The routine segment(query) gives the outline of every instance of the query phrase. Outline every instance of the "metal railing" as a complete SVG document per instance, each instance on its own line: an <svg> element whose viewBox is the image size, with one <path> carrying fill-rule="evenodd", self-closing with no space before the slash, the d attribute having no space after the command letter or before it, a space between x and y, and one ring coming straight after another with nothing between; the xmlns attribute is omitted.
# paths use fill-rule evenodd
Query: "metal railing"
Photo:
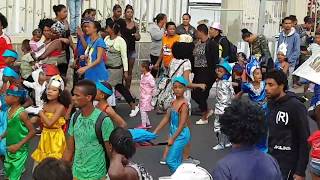
<svg viewBox="0 0 320 180"><path fill-rule="evenodd" d="M158 13L162 12L167 14L169 20L176 21L174 22L180 23L182 14L187 11L187 0L83 0L82 7L82 11L87 8L95 8L97 11L97 20L101 20L111 16L112 14L112 7L116 4L120 4L124 9L126 4L130 4L133 5L135 12L135 18L138 22L142 28L139 28L143 31ZM9 25L7 29L7 33L11 35L30 35L33 29L37 27L39 21L43 18L50 18L54 17L54 13L51 7L56 4L63 4L67 5L67 0L1 0L0 7L0 12L4 14L8 19Z"/></svg>

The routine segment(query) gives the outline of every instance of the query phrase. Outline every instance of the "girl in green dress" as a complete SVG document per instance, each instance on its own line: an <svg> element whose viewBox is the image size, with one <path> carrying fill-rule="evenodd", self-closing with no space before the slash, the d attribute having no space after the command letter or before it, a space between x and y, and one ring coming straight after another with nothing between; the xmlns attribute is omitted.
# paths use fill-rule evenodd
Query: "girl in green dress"
<svg viewBox="0 0 320 180"><path fill-rule="evenodd" d="M7 114L8 121L7 128L6 132L0 136L1 139L5 137L6 139L7 151L4 164L5 176L10 180L20 180L21 176L25 169L25 165L28 157L28 142L35 134L35 132L26 112L25 112L23 107L20 105L24 103L26 96L26 92L24 89L14 86L10 86L6 92L6 102L9 107Z"/></svg>

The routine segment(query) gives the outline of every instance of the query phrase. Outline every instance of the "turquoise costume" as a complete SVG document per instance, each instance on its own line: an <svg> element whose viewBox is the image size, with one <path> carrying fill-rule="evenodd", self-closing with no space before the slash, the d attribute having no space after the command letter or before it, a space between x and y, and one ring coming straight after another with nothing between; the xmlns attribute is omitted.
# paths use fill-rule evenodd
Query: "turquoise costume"
<svg viewBox="0 0 320 180"><path fill-rule="evenodd" d="M183 129L170 148L166 159L166 162L172 174L173 174L182 162L183 158L183 151L185 147L189 142L191 138L190 130L188 127L184 127ZM179 112L178 112L173 108L169 108L170 114L170 137L174 136L179 126Z"/></svg>

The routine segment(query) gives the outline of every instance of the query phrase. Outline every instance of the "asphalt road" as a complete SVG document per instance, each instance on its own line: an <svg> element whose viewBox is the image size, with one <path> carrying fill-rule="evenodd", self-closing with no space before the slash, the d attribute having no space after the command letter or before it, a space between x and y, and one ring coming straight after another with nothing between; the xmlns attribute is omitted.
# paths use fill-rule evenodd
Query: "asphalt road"
<svg viewBox="0 0 320 180"><path fill-rule="evenodd" d="M213 120L208 125L195 125L195 121L196 121L201 117L197 116L191 116L192 125L191 130L192 139L191 142L192 146L191 151L191 156L201 161L200 166L206 169L211 173L213 169L218 160L224 157L228 153L230 149L219 151L215 151L211 149L215 144L216 140L213 131ZM164 165L160 165L159 161L161 159L164 146L154 146L152 147L139 147L136 154L133 159L133 161L143 165L154 178L154 179L158 179L158 177L170 175L168 168ZM141 122L140 115L134 118L129 118L129 109L128 105L124 103L119 103L116 110L126 120L130 128L138 126ZM31 158L29 158L27 168L22 180L32 180L32 172L33 163ZM159 122L160 122L163 115L156 115L153 111L149 116L154 129ZM165 128L160 134L160 136L157 141L161 142L166 140L169 128ZM30 146L30 153L36 148L39 137L38 135L31 141ZM315 123L310 120L310 127L313 132L316 126ZM209 104L213 105L213 100L208 100ZM193 107L196 107L194 103L193 102ZM311 177L307 177L308 180ZM213 118L211 116L211 121Z"/></svg>

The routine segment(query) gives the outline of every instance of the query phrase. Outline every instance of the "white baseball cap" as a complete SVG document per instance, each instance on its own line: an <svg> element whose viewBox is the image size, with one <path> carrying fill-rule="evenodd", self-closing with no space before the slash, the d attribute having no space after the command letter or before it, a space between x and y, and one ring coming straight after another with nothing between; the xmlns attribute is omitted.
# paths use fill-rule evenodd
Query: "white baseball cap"
<svg viewBox="0 0 320 180"><path fill-rule="evenodd" d="M177 169L173 175L166 177L160 177L159 180L213 180L213 179L209 172L203 168L192 163L182 163Z"/></svg>
<svg viewBox="0 0 320 180"><path fill-rule="evenodd" d="M222 25L218 22L213 22L211 26L209 27L222 31Z"/></svg>

